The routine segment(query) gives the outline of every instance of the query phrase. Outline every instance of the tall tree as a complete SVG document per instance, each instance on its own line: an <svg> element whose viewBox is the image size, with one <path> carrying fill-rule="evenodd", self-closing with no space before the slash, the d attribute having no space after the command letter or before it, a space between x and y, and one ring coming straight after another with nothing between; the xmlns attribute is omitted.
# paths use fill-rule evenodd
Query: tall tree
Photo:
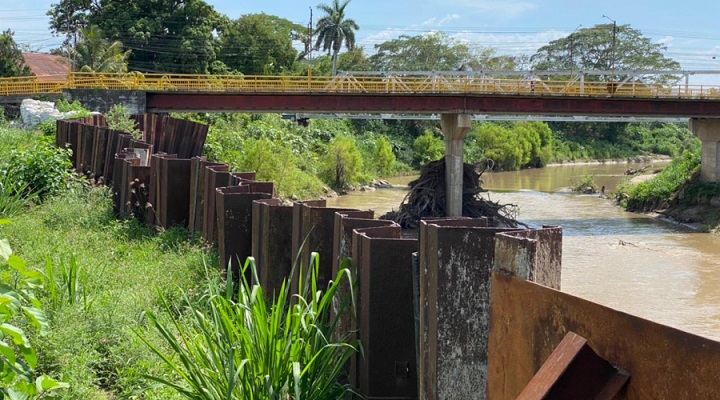
<svg viewBox="0 0 720 400"><path fill-rule="evenodd" d="M218 51L218 59L230 68L237 70L245 74L257 75L262 74L276 74L290 71L299 54L293 46L292 40L298 36L298 32L307 30L306 28L283 18L262 13L243 15L238 20L229 22L227 27L220 33L220 47Z"/></svg>
<svg viewBox="0 0 720 400"><path fill-rule="evenodd" d="M60 0L49 12L51 19L51 28L58 33L68 33L77 32L84 26L97 25L106 35L109 40L122 42L126 50L133 50L129 58L129 69L150 72L185 73L205 73L216 58L215 49L217 44L213 33L221 29L222 20L217 12L203 0Z"/></svg>
<svg viewBox="0 0 720 400"><path fill-rule="evenodd" d="M625 70L676 70L680 68L679 63L667 57L663 54L666 49L664 45L652 42L649 38L644 37L640 31L632 28L628 25L602 24L589 28L581 29L563 38L557 39L542 47L530 58L535 70L597 70L610 71L607 75L591 76L587 78L603 81L611 81L614 75L615 80L624 80L626 76L615 75L612 71ZM662 81L668 77L659 77L655 81Z"/></svg>
<svg viewBox="0 0 720 400"><path fill-rule="evenodd" d="M414 36L403 35L398 38L384 42L375 46L377 53L368 59L374 69L389 71L445 71L468 70L478 71L483 70L513 70L516 65L516 59L510 56L498 55L494 48L471 48L467 43L459 41L442 32L432 32Z"/></svg>
<svg viewBox="0 0 720 400"><path fill-rule="evenodd" d="M0 34L0 77L28 76L33 75L30 69L25 63L22 53L17 44L13 38L14 33L9 29Z"/></svg>
<svg viewBox="0 0 720 400"><path fill-rule="evenodd" d="M59 0L57 4L52 4L50 9L47 13L50 18L50 27L53 34L58 35L65 34L64 46L66 46L77 41L80 30L88 25L88 20L89 14L95 10L99 9L99 0Z"/></svg>
<svg viewBox="0 0 720 400"><path fill-rule="evenodd" d="M127 71L127 60L132 50L124 51L122 43L118 41L110 41L104 38L102 31L94 25L80 30L80 39L76 46L70 49L70 60L74 71L91 72L123 72Z"/></svg>
<svg viewBox="0 0 720 400"><path fill-rule="evenodd" d="M337 69L337 59L338 55L344 43L348 50L352 50L355 45L355 31L359 29L358 24L352 19L345 18L345 9L351 0L345 0L341 4L339 0L333 0L333 5L321 4L317 7L326 14L318 20L316 27L316 32L317 38L315 46L318 50L322 44L322 50L332 54L332 76L336 75Z"/></svg>

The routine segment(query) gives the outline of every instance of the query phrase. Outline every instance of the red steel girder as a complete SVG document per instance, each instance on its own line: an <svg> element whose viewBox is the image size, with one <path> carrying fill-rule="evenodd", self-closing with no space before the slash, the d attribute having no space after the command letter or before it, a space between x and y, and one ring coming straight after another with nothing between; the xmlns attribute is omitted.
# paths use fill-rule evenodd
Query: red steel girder
<svg viewBox="0 0 720 400"><path fill-rule="evenodd" d="M146 108L150 112L197 111L202 112L249 112L358 113L452 113L522 115L644 116L649 117L681 117L720 118L720 100L648 98L542 96L538 95L522 96L447 94L440 95L414 94L343 94L339 93L277 94L239 93L232 94L220 93L154 93L148 92Z"/></svg>

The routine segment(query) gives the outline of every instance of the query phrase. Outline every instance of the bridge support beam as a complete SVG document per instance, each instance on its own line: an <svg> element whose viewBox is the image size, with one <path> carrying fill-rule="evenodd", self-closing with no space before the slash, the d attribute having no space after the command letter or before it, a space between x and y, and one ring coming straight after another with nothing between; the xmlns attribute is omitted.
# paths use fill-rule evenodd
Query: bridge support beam
<svg viewBox="0 0 720 400"><path fill-rule="evenodd" d="M701 162L701 179L708 182L720 183L720 119L706 119L692 118L690 121L690 130L702 141Z"/></svg>
<svg viewBox="0 0 720 400"><path fill-rule="evenodd" d="M441 126L445 140L446 150L445 154L446 170L446 216L451 217L462 216L463 178L463 158L464 140L471 125L472 116L468 114L441 114Z"/></svg>

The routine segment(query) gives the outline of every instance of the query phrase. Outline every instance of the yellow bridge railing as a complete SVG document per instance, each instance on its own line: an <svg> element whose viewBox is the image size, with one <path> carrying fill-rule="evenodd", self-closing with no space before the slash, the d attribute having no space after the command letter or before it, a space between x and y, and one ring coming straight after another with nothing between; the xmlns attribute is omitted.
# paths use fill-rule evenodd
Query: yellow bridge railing
<svg viewBox="0 0 720 400"><path fill-rule="evenodd" d="M122 73L73 73L60 76L0 78L0 96L17 96L61 93L65 89L89 89L200 92L255 93L356 93L379 94L491 94L514 95L542 95L600 97L682 98L695 99L720 99L720 85L697 85L677 84L673 85L651 84L634 81L611 83L603 82L526 79L503 79L473 76L430 75L424 76L373 76L343 75L334 77L324 76L266 76L220 75L185 75Z"/></svg>

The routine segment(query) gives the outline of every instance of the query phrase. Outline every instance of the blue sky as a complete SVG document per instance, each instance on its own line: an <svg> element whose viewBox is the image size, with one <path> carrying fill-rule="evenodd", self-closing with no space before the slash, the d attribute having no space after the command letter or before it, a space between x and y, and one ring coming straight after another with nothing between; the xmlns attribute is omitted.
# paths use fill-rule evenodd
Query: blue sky
<svg viewBox="0 0 720 400"><path fill-rule="evenodd" d="M360 26L357 36L358 42L371 54L374 45L402 34L414 35L434 30L445 31L458 38L479 46L493 47L502 53L516 54L523 53L531 54L539 47L554 39L565 36L581 25L586 27L609 22L603 15L640 30L654 41L664 43L668 48L667 55L679 61L684 69L720 70L720 2L713 0L700 1L688 0L681 2L664 0L646 1L624 0L587 1L541 0L352 0L346 11ZM0 0L0 29L14 29L16 41L39 51L45 51L58 46L61 40L50 35L46 13L52 3L60 0ZM263 2L246 0L206 0L220 12L234 19L243 14L263 12L280 16L301 24L307 24L312 6L316 19L319 13L316 8L318 1L306 2L294 0L267 0Z"/></svg>

